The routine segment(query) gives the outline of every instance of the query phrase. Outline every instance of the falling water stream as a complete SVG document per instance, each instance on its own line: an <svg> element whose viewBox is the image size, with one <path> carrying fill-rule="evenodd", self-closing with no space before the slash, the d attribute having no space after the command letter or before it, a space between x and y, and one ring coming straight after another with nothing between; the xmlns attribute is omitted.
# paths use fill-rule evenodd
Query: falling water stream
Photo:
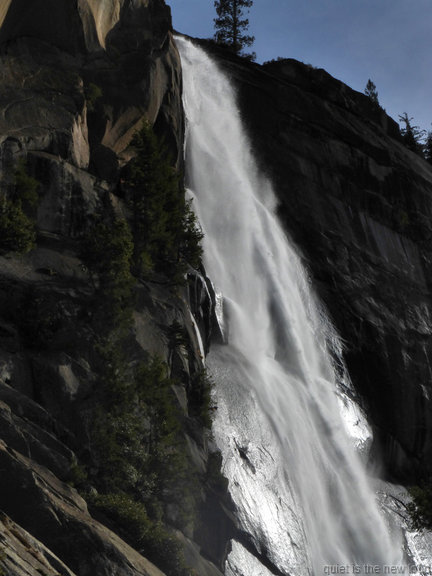
<svg viewBox="0 0 432 576"><path fill-rule="evenodd" d="M270 183L259 173L240 119L235 94L229 80L205 52L183 38L176 38L182 60L184 84L184 104L187 121L186 144L187 181L194 199L194 206L205 234L204 245L206 270L223 296L227 343L213 347L207 361L217 383L216 390L217 414L215 424L215 437L223 455L223 470L229 481L229 489L238 509L240 524L258 554L251 554L241 542L234 542L226 566L226 575L261 576L271 573L255 557L261 555L272 572L286 575L355 574L385 573L385 567L400 564L399 542L392 542L377 505L361 460L348 436L338 400L334 358L339 352L338 341L315 299L299 257L275 217L275 198Z"/></svg>

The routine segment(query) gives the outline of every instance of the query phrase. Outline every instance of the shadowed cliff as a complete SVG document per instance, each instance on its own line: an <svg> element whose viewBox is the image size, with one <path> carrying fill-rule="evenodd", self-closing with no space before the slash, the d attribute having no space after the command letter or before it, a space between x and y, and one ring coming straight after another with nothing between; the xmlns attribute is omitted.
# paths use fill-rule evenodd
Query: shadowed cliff
<svg viewBox="0 0 432 576"><path fill-rule="evenodd" d="M203 357L209 344L214 298L210 282L196 263L179 256L182 245L167 245L182 230L172 231L162 210L168 209L175 220L190 218L181 181L183 130L180 59L172 38L170 10L162 0L60 0L10 1L0 7L0 228L0 512L0 573L15 576L45 574L92 575L183 575L194 573L220 576L229 535L234 529L230 511L222 512L220 501L230 508L214 447L209 451L209 386L204 373ZM161 222L152 222L136 189L138 182L169 197L164 206L153 201ZM145 246L148 225L168 248L158 251L138 253L138 242ZM152 150L153 174L146 173L146 150ZM140 129L140 141L130 142ZM197 234L191 219L188 230Z"/></svg>

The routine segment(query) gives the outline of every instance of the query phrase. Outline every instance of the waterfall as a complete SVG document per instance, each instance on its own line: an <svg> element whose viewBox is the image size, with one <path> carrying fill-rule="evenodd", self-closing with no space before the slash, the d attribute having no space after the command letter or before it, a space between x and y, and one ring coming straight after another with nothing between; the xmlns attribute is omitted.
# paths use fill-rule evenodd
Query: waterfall
<svg viewBox="0 0 432 576"><path fill-rule="evenodd" d="M253 554L240 542L234 542L226 567L226 575L260 576L269 573L288 575L349 574L380 573L401 562L398 542L393 542L380 512L360 458L348 437L337 397L337 379L330 349L337 352L337 339L316 301L300 259L275 216L275 196L270 184L259 172L241 122L234 92L229 80L205 52L183 38L176 38L182 61L184 84L184 106L187 120L186 143L187 181L204 234L205 267L223 298L228 343L212 347L208 362L216 383L216 402L215 437L223 455L223 470L229 481L230 492L237 506L240 524L258 554ZM267 559L271 572L258 562L256 556Z"/></svg>

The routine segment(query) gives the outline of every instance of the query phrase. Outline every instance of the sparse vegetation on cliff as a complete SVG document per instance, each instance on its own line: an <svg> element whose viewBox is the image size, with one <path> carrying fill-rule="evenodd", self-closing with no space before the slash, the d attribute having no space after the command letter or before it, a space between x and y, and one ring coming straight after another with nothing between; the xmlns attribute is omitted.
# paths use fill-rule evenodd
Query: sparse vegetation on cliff
<svg viewBox="0 0 432 576"><path fill-rule="evenodd" d="M426 161L430 164L432 164L432 131L429 131L427 134L424 147L424 152Z"/></svg>
<svg viewBox="0 0 432 576"><path fill-rule="evenodd" d="M86 100L88 112L94 112L97 104L102 98L103 94L101 87L94 83L90 83L85 87L84 92Z"/></svg>
<svg viewBox="0 0 432 576"><path fill-rule="evenodd" d="M421 141L425 135L425 131L421 129L417 126L412 124L413 118L410 118L406 112L399 116L399 120L403 125L401 129L402 139L405 146L414 152L420 155L420 156L424 156L423 148L424 147Z"/></svg>
<svg viewBox="0 0 432 576"><path fill-rule="evenodd" d="M139 276L145 276L154 271L165 274L173 281L179 281L186 270L187 264L198 268L202 255L201 242L203 235L191 207L191 203L186 201L179 177L168 161L165 150L154 133L150 125L146 123L132 141L137 155L129 164L126 171L124 184L133 214L132 225L134 244L134 273Z"/></svg>
<svg viewBox="0 0 432 576"><path fill-rule="evenodd" d="M202 370L193 376L190 397L190 408L192 415L198 418L203 426L211 430L213 411L214 407L211 394L213 384L206 371Z"/></svg>
<svg viewBox="0 0 432 576"><path fill-rule="evenodd" d="M168 533L160 521L153 522L149 517L145 506L128 495L123 493L112 493L105 495L97 495L90 499L92 506L105 515L118 526L123 537L137 550L153 561L169 576L188 576L189 572L186 568L180 545L174 536Z"/></svg>
<svg viewBox="0 0 432 576"><path fill-rule="evenodd" d="M126 201L131 210L130 223L113 215L110 209L94 221L82 241L81 255L93 281L95 292L90 321L96 340L95 350L98 357L97 401L92 420L90 454L84 458L87 473L74 474L72 478L88 499L95 514L108 519L128 542L156 564L170 576L182 576L187 573L180 546L171 532L169 525L187 532L194 529L200 493L197 482L197 473L189 461L184 433L184 414L173 391L176 382L169 376L168 366L156 356L149 356L138 363L131 363L126 352L130 336L136 276L141 278L156 272L175 283L181 281L188 265L198 266L201 258L201 233L175 173L163 155L162 148L147 124L134 139L137 155L127 170L125 179ZM207 427L211 427L210 382L203 373L193 375L189 395L189 413ZM180 326L170 332L170 346L177 346L180 331L183 345L188 346L187 332ZM87 492L90 485L96 492Z"/></svg>
<svg viewBox="0 0 432 576"><path fill-rule="evenodd" d="M91 275L97 283L98 287L97 297L95 301L95 306L92 311L93 316L100 319L105 328L117 332L131 323L131 310L135 280L131 272L133 249L133 241L128 223L123 219L110 217L105 219L100 218L90 228L83 240L81 246L81 256Z"/></svg>
<svg viewBox="0 0 432 576"><path fill-rule="evenodd" d="M0 249L4 252L11 252L24 253L28 252L34 247L36 237L33 223L23 211L21 202L14 203L4 198L0 200Z"/></svg>
<svg viewBox="0 0 432 576"><path fill-rule="evenodd" d="M23 254L30 251L35 246L36 236L35 220L37 204L39 199L38 195L39 183L36 179L29 175L25 162L21 161L17 166L14 175L14 182L9 192L0 195L0 250L5 253L12 252Z"/></svg>
<svg viewBox="0 0 432 576"><path fill-rule="evenodd" d="M193 469L188 461L185 442L182 432L182 416L172 389L173 382L167 375L167 366L155 356L132 370L117 347L109 347L106 367L100 383L99 406L95 413L91 444L91 465L88 479L97 489L97 495L90 496L90 502L94 509L106 515L119 526L121 533L131 544L165 571L170 576L179 576L183 574L184 563L180 547L166 526L168 510L170 523L183 530L195 522L196 494Z"/></svg>
<svg viewBox="0 0 432 576"><path fill-rule="evenodd" d="M372 103L378 106L379 106L378 92L376 86L372 80L368 79L365 90L365 95L368 96Z"/></svg>
<svg viewBox="0 0 432 576"><path fill-rule="evenodd" d="M416 486L411 487L409 491L413 501L407 504L407 510L410 516L413 530L432 530L432 481L430 480L422 483Z"/></svg>
<svg viewBox="0 0 432 576"><path fill-rule="evenodd" d="M17 166L14 176L14 192L12 196L12 200L19 201L22 203L23 210L28 213L34 212L37 207L39 200L39 196L38 192L40 188L40 184L38 180L31 176L25 162L24 161L20 161Z"/></svg>

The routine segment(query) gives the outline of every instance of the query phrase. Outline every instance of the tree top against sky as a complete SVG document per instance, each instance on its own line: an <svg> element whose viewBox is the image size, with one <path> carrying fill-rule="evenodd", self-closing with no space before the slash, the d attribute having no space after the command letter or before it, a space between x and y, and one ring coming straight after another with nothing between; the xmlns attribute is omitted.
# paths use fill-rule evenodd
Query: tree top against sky
<svg viewBox="0 0 432 576"><path fill-rule="evenodd" d="M249 20L245 16L246 13L253 4L253 0L214 0L214 6L216 10L217 16L214 20L215 31L214 38L218 43L223 44L231 48L237 55L241 54L245 47L251 46L255 39L253 36L247 34L249 24Z"/></svg>
<svg viewBox="0 0 432 576"><path fill-rule="evenodd" d="M249 20L249 30L256 37L252 48L257 54L257 61L262 62L280 57L293 58L315 67L322 68L354 89L363 92L368 78L372 78L378 88L380 104L396 121L401 113L406 110L423 129L430 130L432 118L432 76L430 72L432 65L431 37L432 21L432 4L431 0L326 0L253 0L253 6L246 15ZM166 0L172 10L174 27L178 31L195 37L208 38L214 37L214 0Z"/></svg>

